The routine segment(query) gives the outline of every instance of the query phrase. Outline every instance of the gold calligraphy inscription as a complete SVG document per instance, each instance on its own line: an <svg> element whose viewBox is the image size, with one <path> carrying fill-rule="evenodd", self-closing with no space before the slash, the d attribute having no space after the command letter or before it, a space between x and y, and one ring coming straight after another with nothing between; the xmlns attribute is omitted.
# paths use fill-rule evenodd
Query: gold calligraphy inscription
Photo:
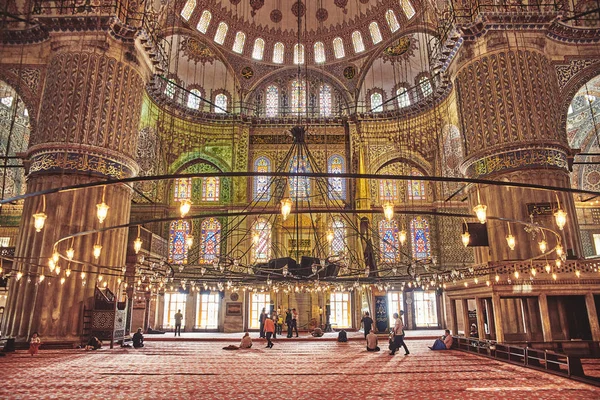
<svg viewBox="0 0 600 400"><path fill-rule="evenodd" d="M469 177L478 177L498 172L517 169L525 167L540 166L546 167L550 166L564 169L568 169L567 158L564 152L552 149L527 149L508 152L480 159L476 161L467 167L466 174Z"/></svg>
<svg viewBox="0 0 600 400"><path fill-rule="evenodd" d="M33 156L30 169L30 173L43 172L68 172L68 171L100 175L118 179L120 179L134 176L132 169L116 161L97 155L74 153L65 152L63 153L46 153Z"/></svg>

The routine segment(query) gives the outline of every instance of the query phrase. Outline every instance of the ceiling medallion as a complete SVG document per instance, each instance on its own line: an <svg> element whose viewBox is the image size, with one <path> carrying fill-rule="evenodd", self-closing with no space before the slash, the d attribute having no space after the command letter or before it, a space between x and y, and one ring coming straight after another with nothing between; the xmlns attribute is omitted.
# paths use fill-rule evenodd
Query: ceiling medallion
<svg viewBox="0 0 600 400"><path fill-rule="evenodd" d="M304 3L300 2L295 2L292 7L292 13L293 13L295 17L303 17L305 13L305 7Z"/></svg>
<svg viewBox="0 0 600 400"><path fill-rule="evenodd" d="M282 18L282 14L280 10L276 9L273 9L270 14L270 18L272 22L277 23L281 22Z"/></svg>
<svg viewBox="0 0 600 400"><path fill-rule="evenodd" d="M414 52L416 45L415 41L411 40L411 36L405 36L400 38L396 43L389 46L384 49L383 53L383 57L384 61L392 61L390 62L398 61L399 58L405 59L406 57L410 57Z"/></svg>
<svg viewBox="0 0 600 400"><path fill-rule="evenodd" d="M335 0L334 2L337 7L342 8L344 13L346 14L347 12L346 5L347 7L348 0Z"/></svg>
<svg viewBox="0 0 600 400"><path fill-rule="evenodd" d="M197 40L189 37L182 40L180 47L184 55L191 61L196 63L200 62L203 64L207 62L212 64L215 58L215 55L209 47Z"/></svg>
<svg viewBox="0 0 600 400"><path fill-rule="evenodd" d="M328 11L324 8L319 8L316 12L316 18L319 22L323 22L327 20L328 18Z"/></svg>
<svg viewBox="0 0 600 400"><path fill-rule="evenodd" d="M353 66L349 66L344 69L343 74L346 79L350 80L354 78L356 74L356 68Z"/></svg>
<svg viewBox="0 0 600 400"><path fill-rule="evenodd" d="M248 66L247 66L242 69L241 74L245 79L249 79L253 77L254 76L254 72L252 68Z"/></svg>
<svg viewBox="0 0 600 400"><path fill-rule="evenodd" d="M256 11L263 7L264 5L264 0L250 0L250 4L252 8L251 15L254 17L256 15Z"/></svg>

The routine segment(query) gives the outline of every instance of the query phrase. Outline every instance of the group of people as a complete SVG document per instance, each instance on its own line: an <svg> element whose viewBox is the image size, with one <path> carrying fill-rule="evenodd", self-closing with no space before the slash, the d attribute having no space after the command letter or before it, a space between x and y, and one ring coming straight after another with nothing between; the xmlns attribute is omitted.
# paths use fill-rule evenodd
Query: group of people
<svg viewBox="0 0 600 400"><path fill-rule="evenodd" d="M282 335L283 326L284 320L287 327L287 338L292 338L295 331L296 337L299 337L297 322L298 318L298 314L295 308L290 309L288 308L285 315L285 321L283 315L273 312L271 316L267 315L266 308L263 308L259 317L260 338L266 338L269 344L267 347L272 348L273 346L270 340L271 336L274 340L277 335Z"/></svg>

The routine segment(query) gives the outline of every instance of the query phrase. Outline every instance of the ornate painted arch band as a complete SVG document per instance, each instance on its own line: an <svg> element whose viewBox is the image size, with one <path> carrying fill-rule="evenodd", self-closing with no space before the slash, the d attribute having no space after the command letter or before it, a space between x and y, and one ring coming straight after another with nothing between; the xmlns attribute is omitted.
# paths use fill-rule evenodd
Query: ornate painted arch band
<svg viewBox="0 0 600 400"><path fill-rule="evenodd" d="M534 167L549 168L547 167L562 169L568 172L568 165L567 154L561 150L549 148L531 148L527 149L520 149L508 151L465 162L461 167L461 171L467 178L478 178L483 177L497 173L518 170L524 168L536 168Z"/></svg>
<svg viewBox="0 0 600 400"><path fill-rule="evenodd" d="M71 173L92 175L114 179L121 179L133 177L137 176L137 166L134 164L129 164L123 160L119 160L102 155L86 152L81 152L67 151L61 152L53 150L37 152L30 157L31 162L28 174L56 173Z"/></svg>

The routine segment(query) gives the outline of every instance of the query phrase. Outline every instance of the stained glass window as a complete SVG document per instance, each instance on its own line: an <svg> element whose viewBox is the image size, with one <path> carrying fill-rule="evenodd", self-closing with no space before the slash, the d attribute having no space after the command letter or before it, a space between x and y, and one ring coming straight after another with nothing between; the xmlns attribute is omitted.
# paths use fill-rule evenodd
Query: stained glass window
<svg viewBox="0 0 600 400"><path fill-rule="evenodd" d="M409 106L410 104L410 99L407 88L403 87L400 87L396 90L397 100L399 108L403 108Z"/></svg>
<svg viewBox="0 0 600 400"><path fill-rule="evenodd" d="M203 177L202 180L202 201L211 201L209 202L219 201L219 197L220 183L219 177Z"/></svg>
<svg viewBox="0 0 600 400"><path fill-rule="evenodd" d="M170 98L173 99L175 95L176 88L174 79L169 79L166 85L165 90L165 95Z"/></svg>
<svg viewBox="0 0 600 400"><path fill-rule="evenodd" d="M397 221L395 220L388 221L384 219L379 222L380 251L381 255L381 260L384 262L394 262L400 260L399 243L399 237L398 239L399 231Z"/></svg>
<svg viewBox="0 0 600 400"><path fill-rule="evenodd" d="M324 63L326 60L325 50L323 42L316 42L314 45L314 53L315 63Z"/></svg>
<svg viewBox="0 0 600 400"><path fill-rule="evenodd" d="M334 177L328 178L329 184L328 190L330 199L346 199L346 183L344 178ZM339 155L334 155L328 158L328 174L339 174L344 173L344 159Z"/></svg>
<svg viewBox="0 0 600 400"><path fill-rule="evenodd" d="M344 47L342 39L340 37L336 37L333 41L334 53L335 57L339 59L344 57L345 55Z"/></svg>
<svg viewBox="0 0 600 400"><path fill-rule="evenodd" d="M401 5L404 12L406 16L409 21L415 14L415 10L409 0L400 0Z"/></svg>
<svg viewBox="0 0 600 400"><path fill-rule="evenodd" d="M424 97L430 96L433 92L433 91L430 80L427 76L424 76L419 79L419 85L421 89L421 91Z"/></svg>
<svg viewBox="0 0 600 400"><path fill-rule="evenodd" d="M400 29L400 26L393 10L389 9L386 13L385 16L389 27L391 31L391 32L395 32Z"/></svg>
<svg viewBox="0 0 600 400"><path fill-rule="evenodd" d="M373 44L377 44L383 40L382 37L379 27L377 22L374 21L370 23L369 28L369 29L373 43Z"/></svg>
<svg viewBox="0 0 600 400"><path fill-rule="evenodd" d="M412 252L413 258L420 259L430 258L430 243L429 226L428 222L424 217L419 216L412 219L410 223L410 229L412 241Z"/></svg>
<svg viewBox="0 0 600 400"><path fill-rule="evenodd" d="M169 233L169 262L176 264L187 264L188 251L185 242L186 237L190 232L190 225L188 221L181 220L171 221Z"/></svg>
<svg viewBox="0 0 600 400"><path fill-rule="evenodd" d="M242 54L243 52L246 36L242 31L236 33L236 35L233 46L232 50L238 54Z"/></svg>
<svg viewBox="0 0 600 400"><path fill-rule="evenodd" d="M283 43L279 42L278 42L274 45L273 56L273 63L275 63L279 64L283 63L284 57L284 47Z"/></svg>
<svg viewBox="0 0 600 400"><path fill-rule="evenodd" d="M174 186L174 200L177 201L187 200L191 199L192 187L192 178L179 178L175 179Z"/></svg>
<svg viewBox="0 0 600 400"><path fill-rule="evenodd" d="M320 108L320 116L326 117L331 115L332 111L332 102L331 87L328 85L322 85L319 92Z"/></svg>
<svg viewBox="0 0 600 400"><path fill-rule="evenodd" d="M295 44L294 47L294 64L298 65L304 63L304 45L300 44Z"/></svg>
<svg viewBox="0 0 600 400"><path fill-rule="evenodd" d="M204 10L199 21L197 25L197 30L204 34L206 33L210 23L212 16L212 15L209 10Z"/></svg>
<svg viewBox="0 0 600 400"><path fill-rule="evenodd" d="M380 180L379 183L380 187L380 191L379 196L381 202L387 201L398 202L399 198L397 187L397 182L394 180Z"/></svg>
<svg viewBox="0 0 600 400"><path fill-rule="evenodd" d="M263 39L261 38L257 38L254 43L254 46L252 54L252 58L256 60L261 60L263 59L264 47L265 43Z"/></svg>
<svg viewBox="0 0 600 400"><path fill-rule="evenodd" d="M265 176L254 176L254 196L256 201L266 201L270 200L269 177ZM255 160L254 166L255 172L267 173L271 171L271 162L268 158L264 157L260 157Z"/></svg>
<svg viewBox="0 0 600 400"><path fill-rule="evenodd" d="M196 6L196 0L187 0L187 1L181 12L181 16L187 21L191 16Z"/></svg>
<svg viewBox="0 0 600 400"><path fill-rule="evenodd" d="M278 115L279 99L278 87L274 85L269 85L266 90L266 117L274 117Z"/></svg>
<svg viewBox="0 0 600 400"><path fill-rule="evenodd" d="M189 108L193 109L198 110L200 106L202 93L197 89L192 89L188 95L187 106Z"/></svg>
<svg viewBox="0 0 600 400"><path fill-rule="evenodd" d="M425 181L421 180L409 180L407 186L408 184L408 195L409 199L414 200L425 200L426 198ZM417 170L413 169L411 172L411 176L422 176L424 175Z"/></svg>
<svg viewBox="0 0 600 400"><path fill-rule="evenodd" d="M307 198L310 194L311 191L310 180L308 177L290 177L289 182L289 186L290 194L292 198ZM298 156L294 156L290 163L290 173L306 173L311 172L310 167L307 161L306 157L298 158Z"/></svg>
<svg viewBox="0 0 600 400"><path fill-rule="evenodd" d="M214 104L215 102L214 112L217 113L225 113L227 112L228 100L226 95L221 93L221 94L216 94Z"/></svg>
<svg viewBox="0 0 600 400"><path fill-rule="evenodd" d="M294 80L291 84L291 109L292 113L304 113L306 110L306 86L305 81Z"/></svg>
<svg viewBox="0 0 600 400"><path fill-rule="evenodd" d="M271 256L271 225L265 218L259 218L254 224L252 229L253 253L253 258L254 262L264 262L269 260Z"/></svg>
<svg viewBox="0 0 600 400"><path fill-rule="evenodd" d="M199 262L202 264L210 264L218 258L220 254L221 224L216 218L207 218L201 222L201 234L200 253L201 251Z"/></svg>
<svg viewBox="0 0 600 400"><path fill-rule="evenodd" d="M382 112L383 110L383 98L382 94L378 92L375 92L371 94L370 99L371 112Z"/></svg>
<svg viewBox="0 0 600 400"><path fill-rule="evenodd" d="M345 224L343 220L338 218L332 219L331 227L333 234L333 239L331 243L331 254L334 255L340 254L342 252L346 249L346 231Z"/></svg>
<svg viewBox="0 0 600 400"><path fill-rule="evenodd" d="M228 29L228 25L224 22L220 22L216 31L214 39L215 42L222 45L224 43L227 33Z"/></svg>
<svg viewBox="0 0 600 400"><path fill-rule="evenodd" d="M362 35L360 31L354 31L352 34L352 39L355 53L359 53L365 50L364 43L362 37Z"/></svg>

